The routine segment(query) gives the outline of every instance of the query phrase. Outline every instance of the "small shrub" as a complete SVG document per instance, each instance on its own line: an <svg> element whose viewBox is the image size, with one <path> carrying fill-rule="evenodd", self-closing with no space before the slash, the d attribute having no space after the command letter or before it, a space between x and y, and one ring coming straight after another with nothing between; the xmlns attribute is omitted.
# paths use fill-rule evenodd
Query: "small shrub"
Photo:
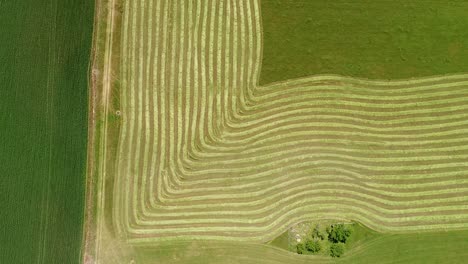
<svg viewBox="0 0 468 264"><path fill-rule="evenodd" d="M316 225L314 229L312 231L311 235L314 240L324 240L325 237L324 236L320 231L319 229L319 225Z"/></svg>
<svg viewBox="0 0 468 264"><path fill-rule="evenodd" d="M305 250L305 245L303 243L299 243L296 245L296 249L298 254L302 254L304 253L306 249Z"/></svg>
<svg viewBox="0 0 468 264"><path fill-rule="evenodd" d="M308 240L305 245L305 247L309 252L316 253L320 251L321 250L321 246L319 242L318 241Z"/></svg>
<svg viewBox="0 0 468 264"><path fill-rule="evenodd" d="M335 244L331 244L330 249L330 256L335 257L339 257L343 255L344 251L344 245L341 243L333 243Z"/></svg>

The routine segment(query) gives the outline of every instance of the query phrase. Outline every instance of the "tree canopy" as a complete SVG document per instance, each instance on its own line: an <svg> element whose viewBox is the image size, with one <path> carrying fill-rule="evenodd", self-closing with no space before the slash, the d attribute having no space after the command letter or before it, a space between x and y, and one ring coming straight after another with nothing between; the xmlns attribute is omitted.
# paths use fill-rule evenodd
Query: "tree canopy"
<svg viewBox="0 0 468 264"><path fill-rule="evenodd" d="M344 245L341 243L332 243L330 247L330 256L335 257L340 257L344 252Z"/></svg>
<svg viewBox="0 0 468 264"><path fill-rule="evenodd" d="M328 238L331 242L335 243L339 243L340 242L345 243L352 232L350 228L345 226L344 224L334 224L327 228Z"/></svg>
<svg viewBox="0 0 468 264"><path fill-rule="evenodd" d="M319 252L321 250L321 246L319 242L318 241L308 240L305 245L306 249L310 252L315 253Z"/></svg>
<svg viewBox="0 0 468 264"><path fill-rule="evenodd" d="M304 253L306 249L304 244L302 243L298 243L296 246L296 250L298 254L302 254Z"/></svg>

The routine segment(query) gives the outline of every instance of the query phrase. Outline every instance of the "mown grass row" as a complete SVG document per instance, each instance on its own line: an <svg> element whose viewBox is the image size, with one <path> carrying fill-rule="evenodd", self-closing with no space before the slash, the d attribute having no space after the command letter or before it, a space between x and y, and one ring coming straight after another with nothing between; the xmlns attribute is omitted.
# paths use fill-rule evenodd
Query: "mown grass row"
<svg viewBox="0 0 468 264"><path fill-rule="evenodd" d="M124 14L122 80L122 126L114 194L114 222L119 232L133 242L147 242L180 238L202 238L232 240L265 241L284 231L288 226L304 220L328 218L355 219L377 230L398 232L419 230L465 228L468 224L468 179L465 173L468 163L466 114L468 109L467 75L440 76L415 80L392 81L372 81L336 76L318 76L261 86L257 86L261 54L261 32L259 3L255 1L185 1L127 1Z"/></svg>

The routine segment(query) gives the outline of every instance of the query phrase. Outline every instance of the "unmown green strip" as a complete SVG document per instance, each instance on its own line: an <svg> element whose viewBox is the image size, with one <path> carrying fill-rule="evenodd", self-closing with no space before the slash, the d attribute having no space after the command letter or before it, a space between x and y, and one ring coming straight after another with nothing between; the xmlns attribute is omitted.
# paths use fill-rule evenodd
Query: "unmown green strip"
<svg viewBox="0 0 468 264"><path fill-rule="evenodd" d="M202 263L206 264L215 263L254 263L258 264L271 263L353 263L428 263L432 264L443 263L464 263L468 253L465 249L468 247L468 231L430 232L424 233L394 234L382 234L374 232L362 226L357 226L354 230L343 257L337 258L309 255L300 255L272 245L267 245L237 242L211 241L193 241L187 242L177 241L159 243L152 246L136 248L134 257L140 263Z"/></svg>
<svg viewBox="0 0 468 264"><path fill-rule="evenodd" d="M263 84L317 74L337 74L364 78L381 79L399 79L466 72L468 68L468 50L463 48L468 45L468 34L466 30L468 23L468 2L463 0L439 1L399 0L358 0L354 1L342 0L331 1L320 0L297 1L293 0L261 0L263 27L263 59L260 83Z"/></svg>

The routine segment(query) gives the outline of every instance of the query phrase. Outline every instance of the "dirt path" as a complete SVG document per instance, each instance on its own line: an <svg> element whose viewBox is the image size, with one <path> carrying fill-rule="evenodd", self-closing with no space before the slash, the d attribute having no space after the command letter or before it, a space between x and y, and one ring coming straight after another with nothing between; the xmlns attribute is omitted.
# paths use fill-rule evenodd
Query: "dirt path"
<svg viewBox="0 0 468 264"><path fill-rule="evenodd" d="M95 18L90 71L89 98L88 139L88 150L86 184L86 198L85 217L83 233L82 260L85 264L97 263L97 258L101 233L101 216L102 212L98 211L103 208L105 167L105 156L107 125L107 119L110 97L110 90L112 86L112 53L113 33L115 29L115 13L117 0L97 0L95 8ZM105 38L104 45L102 43Z"/></svg>

